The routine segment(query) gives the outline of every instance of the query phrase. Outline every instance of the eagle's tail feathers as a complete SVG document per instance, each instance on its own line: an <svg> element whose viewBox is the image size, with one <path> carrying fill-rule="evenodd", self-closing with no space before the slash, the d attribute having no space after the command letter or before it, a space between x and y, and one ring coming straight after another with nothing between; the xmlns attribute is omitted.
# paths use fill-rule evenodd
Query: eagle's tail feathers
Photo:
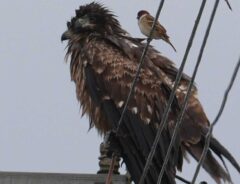
<svg viewBox="0 0 240 184"><path fill-rule="evenodd" d="M214 152L215 154L219 156L221 160L223 160L222 157L223 156L234 166L236 170L240 173L240 167L236 160L234 158L228 150L217 140L213 137L212 138L210 142L210 147ZM224 164L224 161L223 162Z"/></svg>
<svg viewBox="0 0 240 184"><path fill-rule="evenodd" d="M227 169L224 169L214 157L212 154L212 153L209 149L203 164L203 168L209 173L216 182L216 183L220 184L223 179L224 182L227 181L231 183L232 183L231 178L229 174ZM189 147L187 149L192 156L193 156L198 162L200 158L203 151L204 146L201 141L198 144L192 145ZM226 165L221 157L221 154L217 154L223 162L224 166ZM212 149L211 146L210 149ZM214 152L216 153L215 150Z"/></svg>

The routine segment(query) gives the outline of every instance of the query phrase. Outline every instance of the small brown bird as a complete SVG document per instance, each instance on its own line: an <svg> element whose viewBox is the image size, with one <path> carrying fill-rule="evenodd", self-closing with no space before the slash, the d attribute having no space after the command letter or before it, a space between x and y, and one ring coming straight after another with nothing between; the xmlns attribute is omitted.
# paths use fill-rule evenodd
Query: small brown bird
<svg viewBox="0 0 240 184"><path fill-rule="evenodd" d="M154 22L154 17L149 14L150 13L144 10L142 10L137 13L138 24L141 31L145 36L149 37L153 22ZM175 51L176 53L176 50L172 43L170 42L169 37L165 28L157 21L154 32L153 31L152 38L155 39L161 39L165 41L170 44Z"/></svg>

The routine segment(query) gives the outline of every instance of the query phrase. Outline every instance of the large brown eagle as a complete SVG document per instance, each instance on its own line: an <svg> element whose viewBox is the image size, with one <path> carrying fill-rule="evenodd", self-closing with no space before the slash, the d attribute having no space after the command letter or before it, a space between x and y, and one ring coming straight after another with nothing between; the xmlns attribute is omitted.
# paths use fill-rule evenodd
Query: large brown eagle
<svg viewBox="0 0 240 184"><path fill-rule="evenodd" d="M97 3L95 2L82 6L76 11L76 16L71 19L67 24L67 30L62 36L62 40L68 40L68 45L67 56L70 56L71 79L76 83L76 89L77 97L81 104L83 113L88 115L90 119L90 127L95 126L98 131L102 135L111 130L115 130L137 69L142 52L145 45L141 40L130 37L128 33L121 27L118 21L115 17L108 9ZM172 62L150 46L145 59L145 63L142 69L132 97L129 104L118 134L114 138L120 153L134 182L138 183L153 142L176 77L178 71ZM172 151L162 182L165 184L175 184L175 179L176 169L181 170L184 158L187 152L198 161L203 149L206 134L209 128L209 122L199 101L197 95L197 90L195 86L191 91L191 95L177 140ZM151 184L156 183L169 144L179 111L179 107L182 103L185 95L190 78L186 75L183 76L177 90L175 100L171 107L170 115L168 119L168 123L162 134L152 163L144 183ZM240 168L238 164L228 151L213 137L203 166L208 173L219 183L232 180L225 169L215 158L214 155L218 157L223 161L223 157L229 160L236 169L240 172Z"/></svg>

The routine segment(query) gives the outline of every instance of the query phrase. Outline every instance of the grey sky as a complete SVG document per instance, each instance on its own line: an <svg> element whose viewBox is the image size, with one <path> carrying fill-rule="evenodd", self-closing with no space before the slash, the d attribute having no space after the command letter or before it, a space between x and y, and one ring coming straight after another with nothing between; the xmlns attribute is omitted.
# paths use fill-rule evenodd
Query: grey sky
<svg viewBox="0 0 240 184"><path fill-rule="evenodd" d="M86 0L77 1L73 0L40 0L36 1L28 0L14 0L10 1L2 0L0 4L0 21L1 25L0 34L0 130L0 171L23 171L56 172L95 173L98 167L99 144L101 140L94 129L88 132L88 119L80 117L80 108L75 96L75 86L70 80L69 65L64 62L65 49L66 43L60 43L60 36L66 28L66 22L75 14L74 10L80 5L91 2ZM229 81L234 66L240 54L240 0L231 0L233 11L229 11L225 3L221 1L202 61L196 81L199 89L199 97L210 120L213 120L219 108L224 91ZM165 55L173 60L178 66L181 61L201 1L174 0L166 2L160 17L161 22L167 29L172 42L177 49L176 54L169 45L163 42L153 41L153 45ZM240 136L239 132L240 94L240 77L238 76L225 110L219 122L214 131L214 135L226 146L239 162L240 158ZM136 12L141 9L149 10L154 16L159 1L139 0L122 1L112 0L101 0L105 5L115 12L122 26L131 34L138 37L142 36L137 26ZM191 74L200 46L213 2L209 1L202 20L186 68L186 73ZM193 161L191 164L185 164L184 171L184 176L191 180L195 165ZM240 183L240 175L228 164L235 183ZM199 179L212 182L205 172L201 172Z"/></svg>

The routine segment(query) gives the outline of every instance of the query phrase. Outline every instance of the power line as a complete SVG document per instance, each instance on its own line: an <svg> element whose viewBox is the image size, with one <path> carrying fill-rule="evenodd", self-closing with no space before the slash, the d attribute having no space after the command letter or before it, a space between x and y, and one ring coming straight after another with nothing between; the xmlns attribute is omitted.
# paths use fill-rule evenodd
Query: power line
<svg viewBox="0 0 240 184"><path fill-rule="evenodd" d="M206 30L202 44L200 50L194 70L190 81L188 87L186 95L179 115L177 121L170 144L168 148L167 153L162 166L161 171L158 178L158 184L160 184L169 159L171 151L177 135L179 131L179 128L182 122L183 118L188 102L194 82L198 69L199 66L201 62L202 57L207 41L210 31L216 12L217 6L215 5L210 18L209 23Z"/></svg>
<svg viewBox="0 0 240 184"><path fill-rule="evenodd" d="M214 126L216 125L218 121L221 116L227 101L228 96L231 89L235 80L240 67L240 56L239 59L236 65L233 73L229 84L226 90L225 91L221 106L220 107L219 111L213 122L210 126L209 130L206 136L206 140L205 142L204 149L200 158L195 172L191 183L192 184L196 183L195 182L201 167L204 161L209 148L211 138Z"/></svg>
<svg viewBox="0 0 240 184"><path fill-rule="evenodd" d="M203 0L196 19L195 22L189 41L180 67L176 77L174 85L172 90L166 107L164 111L161 123L154 141L147 159L142 175L140 179L139 184L143 184L148 171L149 167L151 163L157 147L163 128L164 128L167 121L167 120L171 105L175 96L175 94L176 90L181 78L186 61L195 36L196 31L202 15L206 2L206 0Z"/></svg>
<svg viewBox="0 0 240 184"><path fill-rule="evenodd" d="M144 59L146 55L148 49L151 41L152 41L152 37L154 29L155 29L156 25L157 22L165 0L161 0L156 14L155 17L154 21L151 28L150 34L147 40L147 42L142 53L139 63L137 71L134 79L131 85L130 91L128 95L127 99L122 112L119 120L118 123L116 130L116 136L118 133L119 129L122 122L127 109L127 107L131 98L132 94L133 96L134 89L136 85L136 83L140 73L140 71L144 62ZM108 175L110 179L105 182L108 184L110 181L111 183L111 177L113 170L109 170L109 171ZM111 165L113 165L115 158L114 152L112 155L112 161ZM109 137L109 133L106 138L107 141Z"/></svg>
<svg viewBox="0 0 240 184"><path fill-rule="evenodd" d="M228 0L225 0L226 3L230 10L232 11L232 8Z"/></svg>
<svg viewBox="0 0 240 184"><path fill-rule="evenodd" d="M151 41L152 41L152 37L154 29L155 29L156 25L157 22L161 11L165 0L161 0L156 14L155 17L153 24L151 28L150 34L147 40L147 42L142 53L138 67L135 77L131 85L130 91L127 98L126 102L120 117L116 131L116 135L118 133L120 126L122 122L127 109L127 107L131 98L131 97L133 94L134 89L136 85L136 83L140 73L140 71L144 62L145 57Z"/></svg>

